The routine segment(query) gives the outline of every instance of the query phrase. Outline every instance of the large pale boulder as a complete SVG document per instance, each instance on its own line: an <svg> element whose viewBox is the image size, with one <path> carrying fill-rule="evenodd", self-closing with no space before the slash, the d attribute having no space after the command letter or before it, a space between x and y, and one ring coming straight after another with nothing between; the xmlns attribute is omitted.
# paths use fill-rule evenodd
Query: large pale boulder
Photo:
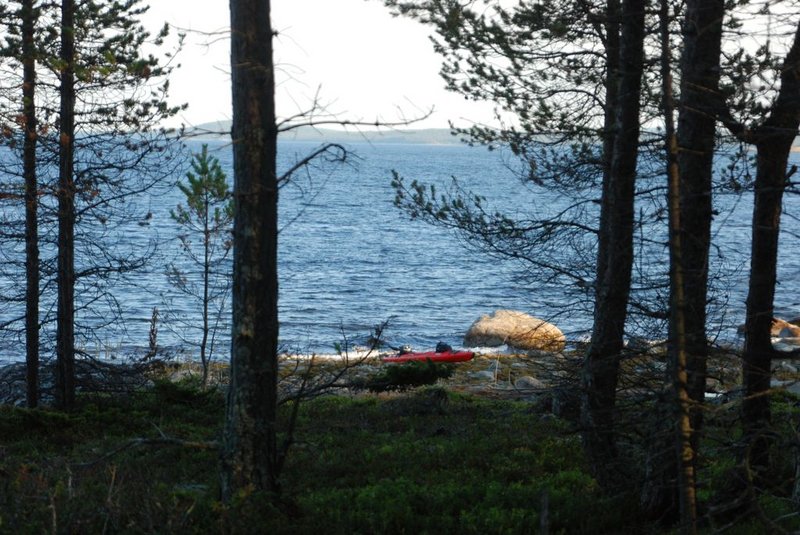
<svg viewBox="0 0 800 535"><path fill-rule="evenodd" d="M497 310L490 315L484 315L473 323L466 333L464 342L467 347L495 347L505 344L516 349L549 351L556 352L562 351L565 345L565 336L557 327L545 321L518 311L508 310Z"/></svg>
<svg viewBox="0 0 800 535"><path fill-rule="evenodd" d="M800 317L787 321L779 318L772 318L771 323L771 336L777 338L800 338ZM737 332L742 335L745 331L745 324L740 324L737 329Z"/></svg>
<svg viewBox="0 0 800 535"><path fill-rule="evenodd" d="M773 318L771 328L771 332L772 336L783 338L796 338L800 337L800 328L792 321L787 322L787 321L777 318Z"/></svg>

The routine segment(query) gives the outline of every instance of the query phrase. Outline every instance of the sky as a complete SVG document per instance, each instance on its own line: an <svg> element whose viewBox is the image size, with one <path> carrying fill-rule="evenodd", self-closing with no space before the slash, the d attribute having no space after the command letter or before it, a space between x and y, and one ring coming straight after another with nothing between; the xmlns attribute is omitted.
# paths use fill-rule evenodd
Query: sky
<svg viewBox="0 0 800 535"><path fill-rule="evenodd" d="M283 118L307 110L316 95L330 113L343 120L373 122L377 119L390 122L419 117L434 107L431 117L409 127L414 128L447 128L449 119L460 125L492 122L492 108L490 104L466 101L462 96L446 91L439 75L440 59L434 52L430 40L431 29L409 19L392 17L380 0L272 0L273 27L280 33L276 39L274 56L278 81L276 100L278 115ZM144 20L145 27L155 29L165 22L189 32L178 60L181 65L169 79L174 103L188 103L189 107L175 122L189 125L231 119L230 91L229 42L226 35L229 18L229 3L225 0L152 0L150 10Z"/></svg>

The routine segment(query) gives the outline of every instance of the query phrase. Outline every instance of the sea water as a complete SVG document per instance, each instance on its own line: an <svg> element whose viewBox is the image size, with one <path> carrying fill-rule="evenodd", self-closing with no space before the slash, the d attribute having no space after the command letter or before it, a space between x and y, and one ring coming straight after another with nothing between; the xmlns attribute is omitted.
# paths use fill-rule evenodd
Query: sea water
<svg viewBox="0 0 800 535"><path fill-rule="evenodd" d="M589 232L540 253L506 260L451 229L414 220L393 205L392 170L406 178L439 185L438 192L449 189L455 177L463 188L486 196L482 204L489 216L497 209L518 219L536 220L564 211L579 199L586 224L596 224L597 191L575 191L569 196L521 183L515 162L507 153L459 145L391 144L350 143L345 163L322 160L296 174L280 191L279 277L280 343L285 350L305 354L333 354L337 348L351 349L367 345L375 325L385 324L382 335L390 345L409 345L418 349L432 349L440 340L458 348L469 325L482 315L501 308L520 310L553 322L573 340L585 339L592 324L590 280L594 238ZM166 276L165 265L173 263L191 280L199 281L199 270L180 253L178 235L183 231L170 216L170 211L185 200L177 188L135 200L147 218L132 222L119 234L122 246L140 249L157 242L158 252L149 265L133 277L123 278L109 288L122 314L120 320L102 327L83 349L99 356L146 351L154 306L159 309L158 344L169 351L195 355L201 321L199 301L177 291ZM753 194L719 193L715 198L714 247L711 260L713 278L712 328L721 341L736 340L735 327L744 320ZM642 245L637 246L634 294L656 306L665 298L666 288L650 282L663 281L667 261L664 221L636 229ZM776 300L777 313L785 317L800 314L800 259L795 252L800 208L796 197L787 194ZM279 175L317 147L317 142L280 142L279 147ZM17 360L24 357L24 345L19 337L0 336L0 361ZM214 353L222 359L228 350L229 309L225 309L215 330ZM232 155L228 142L205 140L232 182ZM661 209L658 188L651 200L637 205L638 216L649 218ZM102 324L103 312L97 307L79 313L84 324ZM631 321L631 335L653 336L649 322ZM568 273L550 278L542 263L561 263ZM0 323L21 312L10 305L0 312ZM203 141L192 140L187 149L198 152ZM582 268L572 263L582 254L586 261ZM185 181L182 169L172 179Z"/></svg>

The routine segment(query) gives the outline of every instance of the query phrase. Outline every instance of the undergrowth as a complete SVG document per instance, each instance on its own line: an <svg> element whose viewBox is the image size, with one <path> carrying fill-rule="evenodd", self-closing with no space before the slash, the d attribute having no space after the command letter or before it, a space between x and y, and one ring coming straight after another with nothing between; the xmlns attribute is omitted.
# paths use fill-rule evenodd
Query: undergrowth
<svg viewBox="0 0 800 535"><path fill-rule="evenodd" d="M440 379L450 378L453 374L453 364L439 363L428 360L423 362L415 361L399 364L393 364L388 366L380 372L361 382L356 382L353 386L357 389L365 389L374 393L408 390L415 387L434 384Z"/></svg>
<svg viewBox="0 0 800 535"><path fill-rule="evenodd" d="M301 406L295 443L288 457L281 500L245 491L227 505L218 501L218 454L214 446L222 425L224 402L221 392L199 389L197 384L163 382L148 391L125 397L81 396L78 410L71 414L0 406L0 533L461 533L489 534L540 533L668 533L638 518L636 488L632 482L630 495L605 496L587 472L579 438L574 425L543 412L536 404L480 398L429 387L402 394L321 397ZM707 484L723 484L725 471L732 465L735 451L721 446L723 433L709 431L709 454L704 471ZM765 514L776 517L793 510L778 491L764 498ZM761 523L752 520L731 532L768 533ZM792 399L777 405L778 414L798 415ZM726 419L723 412L708 421Z"/></svg>

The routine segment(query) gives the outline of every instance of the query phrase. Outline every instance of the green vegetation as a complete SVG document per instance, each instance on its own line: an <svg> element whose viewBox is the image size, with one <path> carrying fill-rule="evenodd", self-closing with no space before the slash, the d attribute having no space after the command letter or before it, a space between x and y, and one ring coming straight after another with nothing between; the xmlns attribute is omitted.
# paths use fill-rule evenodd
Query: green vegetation
<svg viewBox="0 0 800 535"><path fill-rule="evenodd" d="M0 531L17 533L66 532L249 532L256 526L265 532L385 533L412 532L523 533L538 529L543 497L548 496L550 527L573 532L593 532L618 526L617 506L601 496L592 479L583 471L580 442L565 422L533 412L530 405L460 396L432 388L405 395L321 398L303 405L298 422L297 438L285 474L284 502L277 508L255 494L242 494L228 507L218 501L217 451L214 447L223 420L223 395L188 384L162 382L146 392L124 398L86 397L72 414L0 406L3 461L0 483Z"/></svg>
<svg viewBox="0 0 800 535"><path fill-rule="evenodd" d="M177 290L188 296L200 306L200 341L184 340L198 346L204 384L208 381L209 364L214 354L216 336L221 329L222 320L230 292L230 268L226 261L232 247L231 234L234 216L233 197L228 185L226 176L217 158L208 154L208 145L204 144L200 153L195 153L191 162L191 170L186 173L187 183L178 182L177 186L184 195L186 206L180 204L170 212L173 219L184 231L178 235L183 253L200 275L200 283L194 282L174 264L170 265L167 272L170 281ZM188 330L196 329L193 322L189 321Z"/></svg>
<svg viewBox="0 0 800 535"><path fill-rule="evenodd" d="M424 362L417 362L413 361L398 365L387 366L381 373L376 374L363 382L363 387L373 393L393 391L400 391L419 386L435 384L440 379L446 379L452 376L454 367L450 364L438 363L429 360Z"/></svg>
<svg viewBox="0 0 800 535"><path fill-rule="evenodd" d="M301 405L295 442L285 469L281 498L276 502L256 492L241 492L226 506L219 501L217 439L223 422L224 398L218 390L202 390L198 380L179 382L159 381L149 390L125 397L83 396L73 414L0 406L0 533L57 533L199 533L321 533L538 533L544 523L552 533L657 533L661 531L637 516L637 483L632 481L629 495L607 497L588 473L577 431L572 423L551 416L540 404L459 394L434 386L397 394L322 397ZM731 443L734 408L720 410L710 416L703 502L712 504L736 460ZM794 510L788 485L778 486L761 500L765 518L775 519ZM791 423L799 414L795 399L788 395L776 405L782 419ZM736 532L765 533L772 531L758 517L746 526L737 524ZM776 463L787 476L793 467L788 447L785 463ZM792 481L776 473L776 481Z"/></svg>

